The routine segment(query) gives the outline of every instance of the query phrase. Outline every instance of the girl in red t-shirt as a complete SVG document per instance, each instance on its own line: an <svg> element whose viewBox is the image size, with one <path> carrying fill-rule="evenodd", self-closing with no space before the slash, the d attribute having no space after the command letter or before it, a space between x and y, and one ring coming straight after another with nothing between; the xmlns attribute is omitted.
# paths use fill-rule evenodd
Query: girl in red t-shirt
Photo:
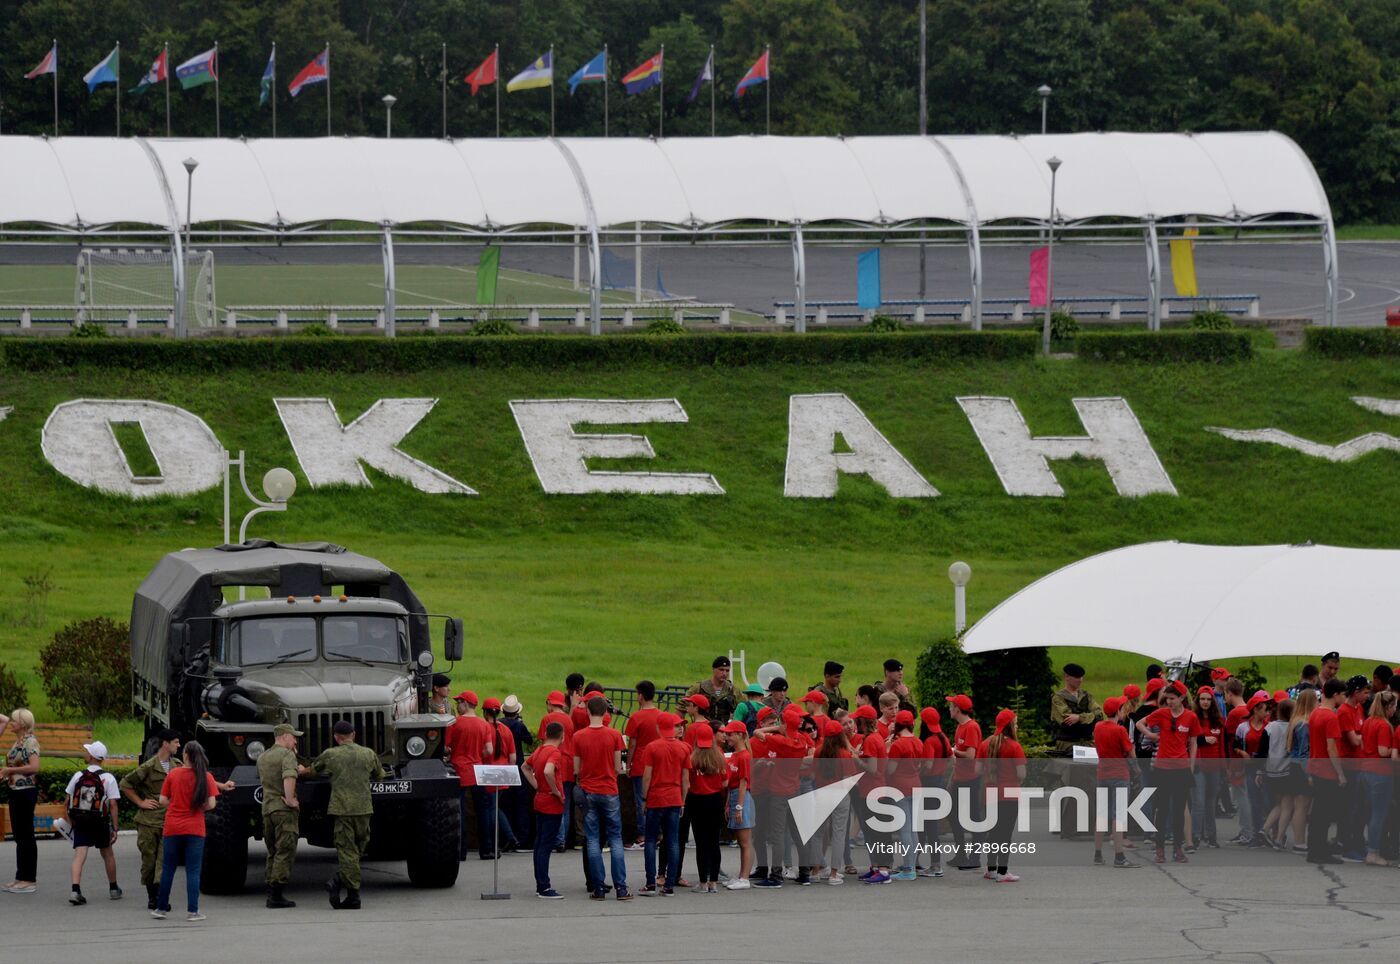
<svg viewBox="0 0 1400 964"><path fill-rule="evenodd" d="M749 747L746 724L739 721L730 721L720 730L730 751L727 757L726 804L727 826L734 834L740 850L740 873L725 884L728 890L750 889L749 876L753 869L754 852L751 833L755 822L755 810L752 791L752 753Z"/></svg>
<svg viewBox="0 0 1400 964"><path fill-rule="evenodd" d="M1362 740L1359 778L1361 790L1369 804L1369 817L1366 829L1366 863L1381 866L1389 866L1389 862L1380 856L1380 840L1392 801L1393 768L1396 755L1393 724L1397 706L1397 693L1387 690L1376 693L1373 699L1370 714L1363 723L1361 733Z"/></svg>
<svg viewBox="0 0 1400 964"><path fill-rule="evenodd" d="M904 814L903 824L897 835L903 852L897 863L893 879L903 881L915 880L914 868L917 844L917 835L913 818L913 804L914 790L921 785L924 768L925 746L914 734L914 716L909 710L899 710L892 723L886 768L887 783L901 794L898 804Z"/></svg>
<svg viewBox="0 0 1400 964"><path fill-rule="evenodd" d="M1199 844L1218 850L1215 804L1227 767L1225 722L1220 711L1213 686L1206 685L1198 688L1195 711L1202 731L1197 738L1197 765L1190 805L1190 835L1193 841L1185 850L1190 854Z"/></svg>
<svg viewBox="0 0 1400 964"><path fill-rule="evenodd" d="M840 721L828 718L820 721L820 742L816 750L813 765L813 779L815 786L820 787L840 782L858 772L845 727ZM813 875L814 881L824 881L833 885L840 885L844 882L840 869L850 820L850 798L849 793L833 810L818 832L815 840L817 869Z"/></svg>
<svg viewBox="0 0 1400 964"><path fill-rule="evenodd" d="M1161 801L1157 810L1155 863L1165 862L1165 840L1169 824L1174 843L1173 861L1181 863L1190 861L1184 851L1185 838L1184 829L1187 805L1194 782L1193 775L1197 751L1196 737L1202 732L1198 717L1186 707L1187 687L1178 680L1162 688L1162 706L1144 718L1139 725L1156 742L1157 748L1153 763L1153 781Z"/></svg>
<svg viewBox="0 0 1400 964"><path fill-rule="evenodd" d="M1016 791L1020 789L1026 773L1025 752L1017 740L1016 713L1004 708L996 715L993 735L979 745L977 753L977 769L985 784L997 788L995 825L988 838L989 851L985 878L995 882L1014 883L1021 879L1008 871L1010 844L1015 826L1019 807Z"/></svg>
<svg viewBox="0 0 1400 964"><path fill-rule="evenodd" d="M167 807L164 824L163 865L156 909L150 913L157 919L165 919L171 908L169 903L176 867L183 863L185 867L188 921L198 921L206 919L199 911L199 892L205 840L205 812L216 807L219 785L208 771L207 757L200 743L191 740L183 745L183 765L171 770L162 784L159 802Z"/></svg>
<svg viewBox="0 0 1400 964"><path fill-rule="evenodd" d="M926 762L922 785L931 788L946 788L951 767L952 745L941 726L941 716L937 708L927 707L920 711L922 726L921 734ZM921 842L932 857L929 868L925 868L916 862L916 871L919 877L940 878L944 876L939 845L941 820L926 819L921 834Z"/></svg>
<svg viewBox="0 0 1400 964"><path fill-rule="evenodd" d="M694 888L695 892L716 893L720 859L720 832L724 818L725 792L728 776L726 763L722 750L717 746L711 727L704 721L690 723L686 735L694 737L695 746L691 760L691 777L685 807L696 842L696 860L698 868L698 882Z"/></svg>

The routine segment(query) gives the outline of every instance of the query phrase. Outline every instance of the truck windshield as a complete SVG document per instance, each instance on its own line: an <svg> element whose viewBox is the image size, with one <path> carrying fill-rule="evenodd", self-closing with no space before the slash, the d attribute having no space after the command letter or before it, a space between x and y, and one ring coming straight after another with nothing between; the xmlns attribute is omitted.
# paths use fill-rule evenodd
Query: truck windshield
<svg viewBox="0 0 1400 964"><path fill-rule="evenodd" d="M404 663L407 659L407 652L399 620L392 616L367 615L325 617L322 629L325 655L327 659L362 660L372 662Z"/></svg>
<svg viewBox="0 0 1400 964"><path fill-rule="evenodd" d="M230 632L231 645L225 660L234 665L269 663L285 657L284 662L310 662L316 657L316 627L314 618L298 617L244 619L234 623Z"/></svg>

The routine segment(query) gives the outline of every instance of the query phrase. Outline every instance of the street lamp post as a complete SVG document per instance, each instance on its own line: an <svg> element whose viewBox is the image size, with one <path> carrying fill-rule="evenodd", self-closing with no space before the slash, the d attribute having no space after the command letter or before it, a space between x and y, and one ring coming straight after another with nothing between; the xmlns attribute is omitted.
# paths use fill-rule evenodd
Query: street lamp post
<svg viewBox="0 0 1400 964"><path fill-rule="evenodd" d="M954 610L955 634L960 635L966 627L966 587L970 580L972 572L969 565L961 561L956 561L948 568L948 576L954 587Z"/></svg>
<svg viewBox="0 0 1400 964"><path fill-rule="evenodd" d="M382 101L386 108L386 139L391 138L391 130L392 110L398 99L393 94L387 94L383 96Z"/></svg>
<svg viewBox="0 0 1400 964"><path fill-rule="evenodd" d="M1048 228L1048 239L1046 263L1046 291L1042 338L1043 353L1048 356L1050 352L1053 294L1053 252L1056 209L1055 201L1057 172L1063 162L1057 157L1053 156L1046 161L1051 173L1050 210Z"/></svg>
<svg viewBox="0 0 1400 964"><path fill-rule="evenodd" d="M231 457L228 450L222 452L224 467L224 477L223 536L225 545L230 543L231 510L231 468L236 465L238 469L238 479L245 495L255 506L243 517L238 534L238 543L242 544L246 539L247 530L252 518L264 512L285 512L289 501L296 489L296 477L288 470L281 467L270 469L263 477L263 489L267 499L261 499L254 495L246 479L246 455L241 449L236 457ZM240 600L245 599L244 588L240 587Z"/></svg>
<svg viewBox="0 0 1400 964"><path fill-rule="evenodd" d="M1048 101L1053 89L1046 85L1042 84L1037 90L1037 94L1040 96L1042 108L1041 115L1041 135L1047 134Z"/></svg>
<svg viewBox="0 0 1400 964"><path fill-rule="evenodd" d="M180 259L175 270L175 276L178 281L175 302L175 329L177 337L182 338L187 334L186 313L188 280L187 269L189 264L192 228L192 188L193 176L199 162L192 157L188 157L181 163L187 173L187 197L184 251L180 253Z"/></svg>

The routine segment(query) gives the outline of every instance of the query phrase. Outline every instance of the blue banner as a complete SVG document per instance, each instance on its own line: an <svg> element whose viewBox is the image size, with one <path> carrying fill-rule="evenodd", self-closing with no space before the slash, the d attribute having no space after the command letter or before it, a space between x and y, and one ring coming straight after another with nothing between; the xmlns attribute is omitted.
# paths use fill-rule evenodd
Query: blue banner
<svg viewBox="0 0 1400 964"><path fill-rule="evenodd" d="M879 309L881 302L880 249L872 249L858 253L858 283L857 297L858 307L862 309Z"/></svg>

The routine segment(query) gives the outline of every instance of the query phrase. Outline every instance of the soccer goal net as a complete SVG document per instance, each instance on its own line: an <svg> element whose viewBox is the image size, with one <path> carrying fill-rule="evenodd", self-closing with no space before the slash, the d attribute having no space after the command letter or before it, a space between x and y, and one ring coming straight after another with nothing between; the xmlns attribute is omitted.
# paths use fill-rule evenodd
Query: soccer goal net
<svg viewBox="0 0 1400 964"><path fill-rule="evenodd" d="M124 321L134 309L139 320L166 319L175 305L173 255L168 249L85 249L78 254L75 301L89 321ZM186 325L207 327L216 324L213 251L191 251L186 256Z"/></svg>

